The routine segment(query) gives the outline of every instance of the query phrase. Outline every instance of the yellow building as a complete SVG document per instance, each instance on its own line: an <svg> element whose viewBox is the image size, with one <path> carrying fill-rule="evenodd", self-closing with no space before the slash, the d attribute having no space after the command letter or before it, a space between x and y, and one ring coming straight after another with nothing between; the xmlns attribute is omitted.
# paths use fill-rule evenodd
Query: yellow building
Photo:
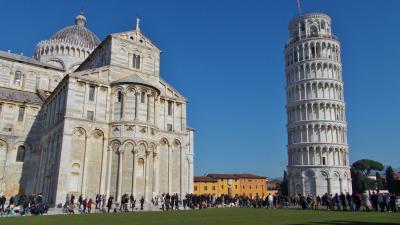
<svg viewBox="0 0 400 225"><path fill-rule="evenodd" d="M258 195L260 197L265 197L267 194L267 177L250 174L209 174L206 176L200 176L194 177L194 194L200 195L205 194L209 194L217 196L225 195L236 196L246 196L252 198Z"/></svg>

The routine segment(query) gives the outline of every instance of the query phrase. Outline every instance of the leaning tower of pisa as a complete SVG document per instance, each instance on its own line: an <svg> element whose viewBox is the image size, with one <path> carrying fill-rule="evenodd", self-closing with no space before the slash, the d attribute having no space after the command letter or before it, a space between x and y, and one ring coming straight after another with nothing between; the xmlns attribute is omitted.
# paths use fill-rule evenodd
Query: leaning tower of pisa
<svg viewBox="0 0 400 225"><path fill-rule="evenodd" d="M347 130L343 90L342 70L340 54L340 43L336 36L332 34L331 25L331 19L328 15L321 13L308 13L300 16L289 22L290 39L285 46L286 74L286 83L287 103L286 108L288 121L287 125L288 139L287 151L288 157L289 194L317 195L352 192L347 141Z"/></svg>

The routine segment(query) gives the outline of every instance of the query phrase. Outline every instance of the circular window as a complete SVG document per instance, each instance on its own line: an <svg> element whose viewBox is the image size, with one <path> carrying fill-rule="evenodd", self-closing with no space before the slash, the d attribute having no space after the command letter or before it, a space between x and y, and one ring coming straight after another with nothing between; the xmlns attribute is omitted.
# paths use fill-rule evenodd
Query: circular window
<svg viewBox="0 0 400 225"><path fill-rule="evenodd" d="M134 39L131 35L130 38L132 41Z"/></svg>

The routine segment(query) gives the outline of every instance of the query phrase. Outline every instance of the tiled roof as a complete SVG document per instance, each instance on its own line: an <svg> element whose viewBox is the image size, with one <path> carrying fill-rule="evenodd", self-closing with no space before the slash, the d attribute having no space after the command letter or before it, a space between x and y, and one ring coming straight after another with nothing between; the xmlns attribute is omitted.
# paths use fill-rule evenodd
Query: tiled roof
<svg viewBox="0 0 400 225"><path fill-rule="evenodd" d="M41 98L36 93L18 90L8 88L0 87L0 99L5 100L17 102L30 104L37 105L42 105L43 102Z"/></svg>
<svg viewBox="0 0 400 225"><path fill-rule="evenodd" d="M258 175L243 173L245 174L234 174L240 178L244 178L257 179L265 179L268 177L262 176L258 176Z"/></svg>
<svg viewBox="0 0 400 225"><path fill-rule="evenodd" d="M217 179L211 178L213 177L201 176L195 176L194 178L194 182L217 182Z"/></svg>
<svg viewBox="0 0 400 225"><path fill-rule="evenodd" d="M49 68L61 71L65 71L61 68L57 67L50 64L44 63L37 60L33 58L25 56L12 53L3 51L0 50L0 58L4 58L9 59L15 61L22 62L33 65L40 66L45 68Z"/></svg>
<svg viewBox="0 0 400 225"><path fill-rule="evenodd" d="M211 177L217 179L237 179L238 177L233 174L209 174L206 176Z"/></svg>
<svg viewBox="0 0 400 225"><path fill-rule="evenodd" d="M121 79L111 82L111 84L120 84L131 83L140 84L151 87L156 88L159 92L160 90L160 88L156 85L146 81L137 75L133 74L128 76L127 76Z"/></svg>
<svg viewBox="0 0 400 225"><path fill-rule="evenodd" d="M268 177L255 175L252 174L244 173L242 174L209 174L206 176L211 177L217 179L237 179L242 178L259 179L265 179Z"/></svg>

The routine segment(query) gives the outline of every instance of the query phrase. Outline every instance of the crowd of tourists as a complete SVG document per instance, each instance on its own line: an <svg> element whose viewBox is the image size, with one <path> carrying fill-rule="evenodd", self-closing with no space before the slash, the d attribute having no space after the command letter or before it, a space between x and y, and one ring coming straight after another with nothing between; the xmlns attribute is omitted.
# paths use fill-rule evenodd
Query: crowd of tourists
<svg viewBox="0 0 400 225"><path fill-rule="evenodd" d="M42 193L37 195L20 195L11 196L8 200L4 195L0 197L0 216L4 216L22 215L32 214L33 215L41 215L47 213L48 207L43 200Z"/></svg>
<svg viewBox="0 0 400 225"><path fill-rule="evenodd" d="M337 210L348 211L365 211L400 212L400 197L393 194L385 193L380 193L379 191L370 193L366 192L359 194L331 194L325 194L322 196L306 196L298 195L294 197L289 197L276 194L277 195L269 195L265 197L261 197L257 196L253 198L242 196L231 197L227 195L216 197L213 195L187 195L185 200L190 208L200 208L198 209L216 207L242 207L265 208L282 208L286 209L291 208L297 208L314 210L325 209L333 211Z"/></svg>
<svg viewBox="0 0 400 225"><path fill-rule="evenodd" d="M257 195L252 198L245 196L235 196L223 195L219 196L213 195L200 195L188 194L181 199L177 193L173 194L165 193L160 196L153 197L147 204L147 210L160 210L164 211L194 209L217 208L232 208L236 207L243 208L303 209L315 210L322 209L333 211L341 210L344 211L369 211L392 212L400 212L400 197L393 194L378 192L365 192L361 194L325 194L322 196L304 196L298 195L294 197L289 197L277 194L264 196L261 197ZM120 201L116 201L111 195L107 199L105 195L98 194L92 198L81 195L77 197L72 194L68 194L62 207L63 213L67 214L101 212L123 212L144 210L146 203L144 197L137 199L132 195L125 194L121 196ZM37 195L26 195L14 196L8 199L4 196L0 196L0 215L41 215L47 213L48 207L44 201L41 193Z"/></svg>

